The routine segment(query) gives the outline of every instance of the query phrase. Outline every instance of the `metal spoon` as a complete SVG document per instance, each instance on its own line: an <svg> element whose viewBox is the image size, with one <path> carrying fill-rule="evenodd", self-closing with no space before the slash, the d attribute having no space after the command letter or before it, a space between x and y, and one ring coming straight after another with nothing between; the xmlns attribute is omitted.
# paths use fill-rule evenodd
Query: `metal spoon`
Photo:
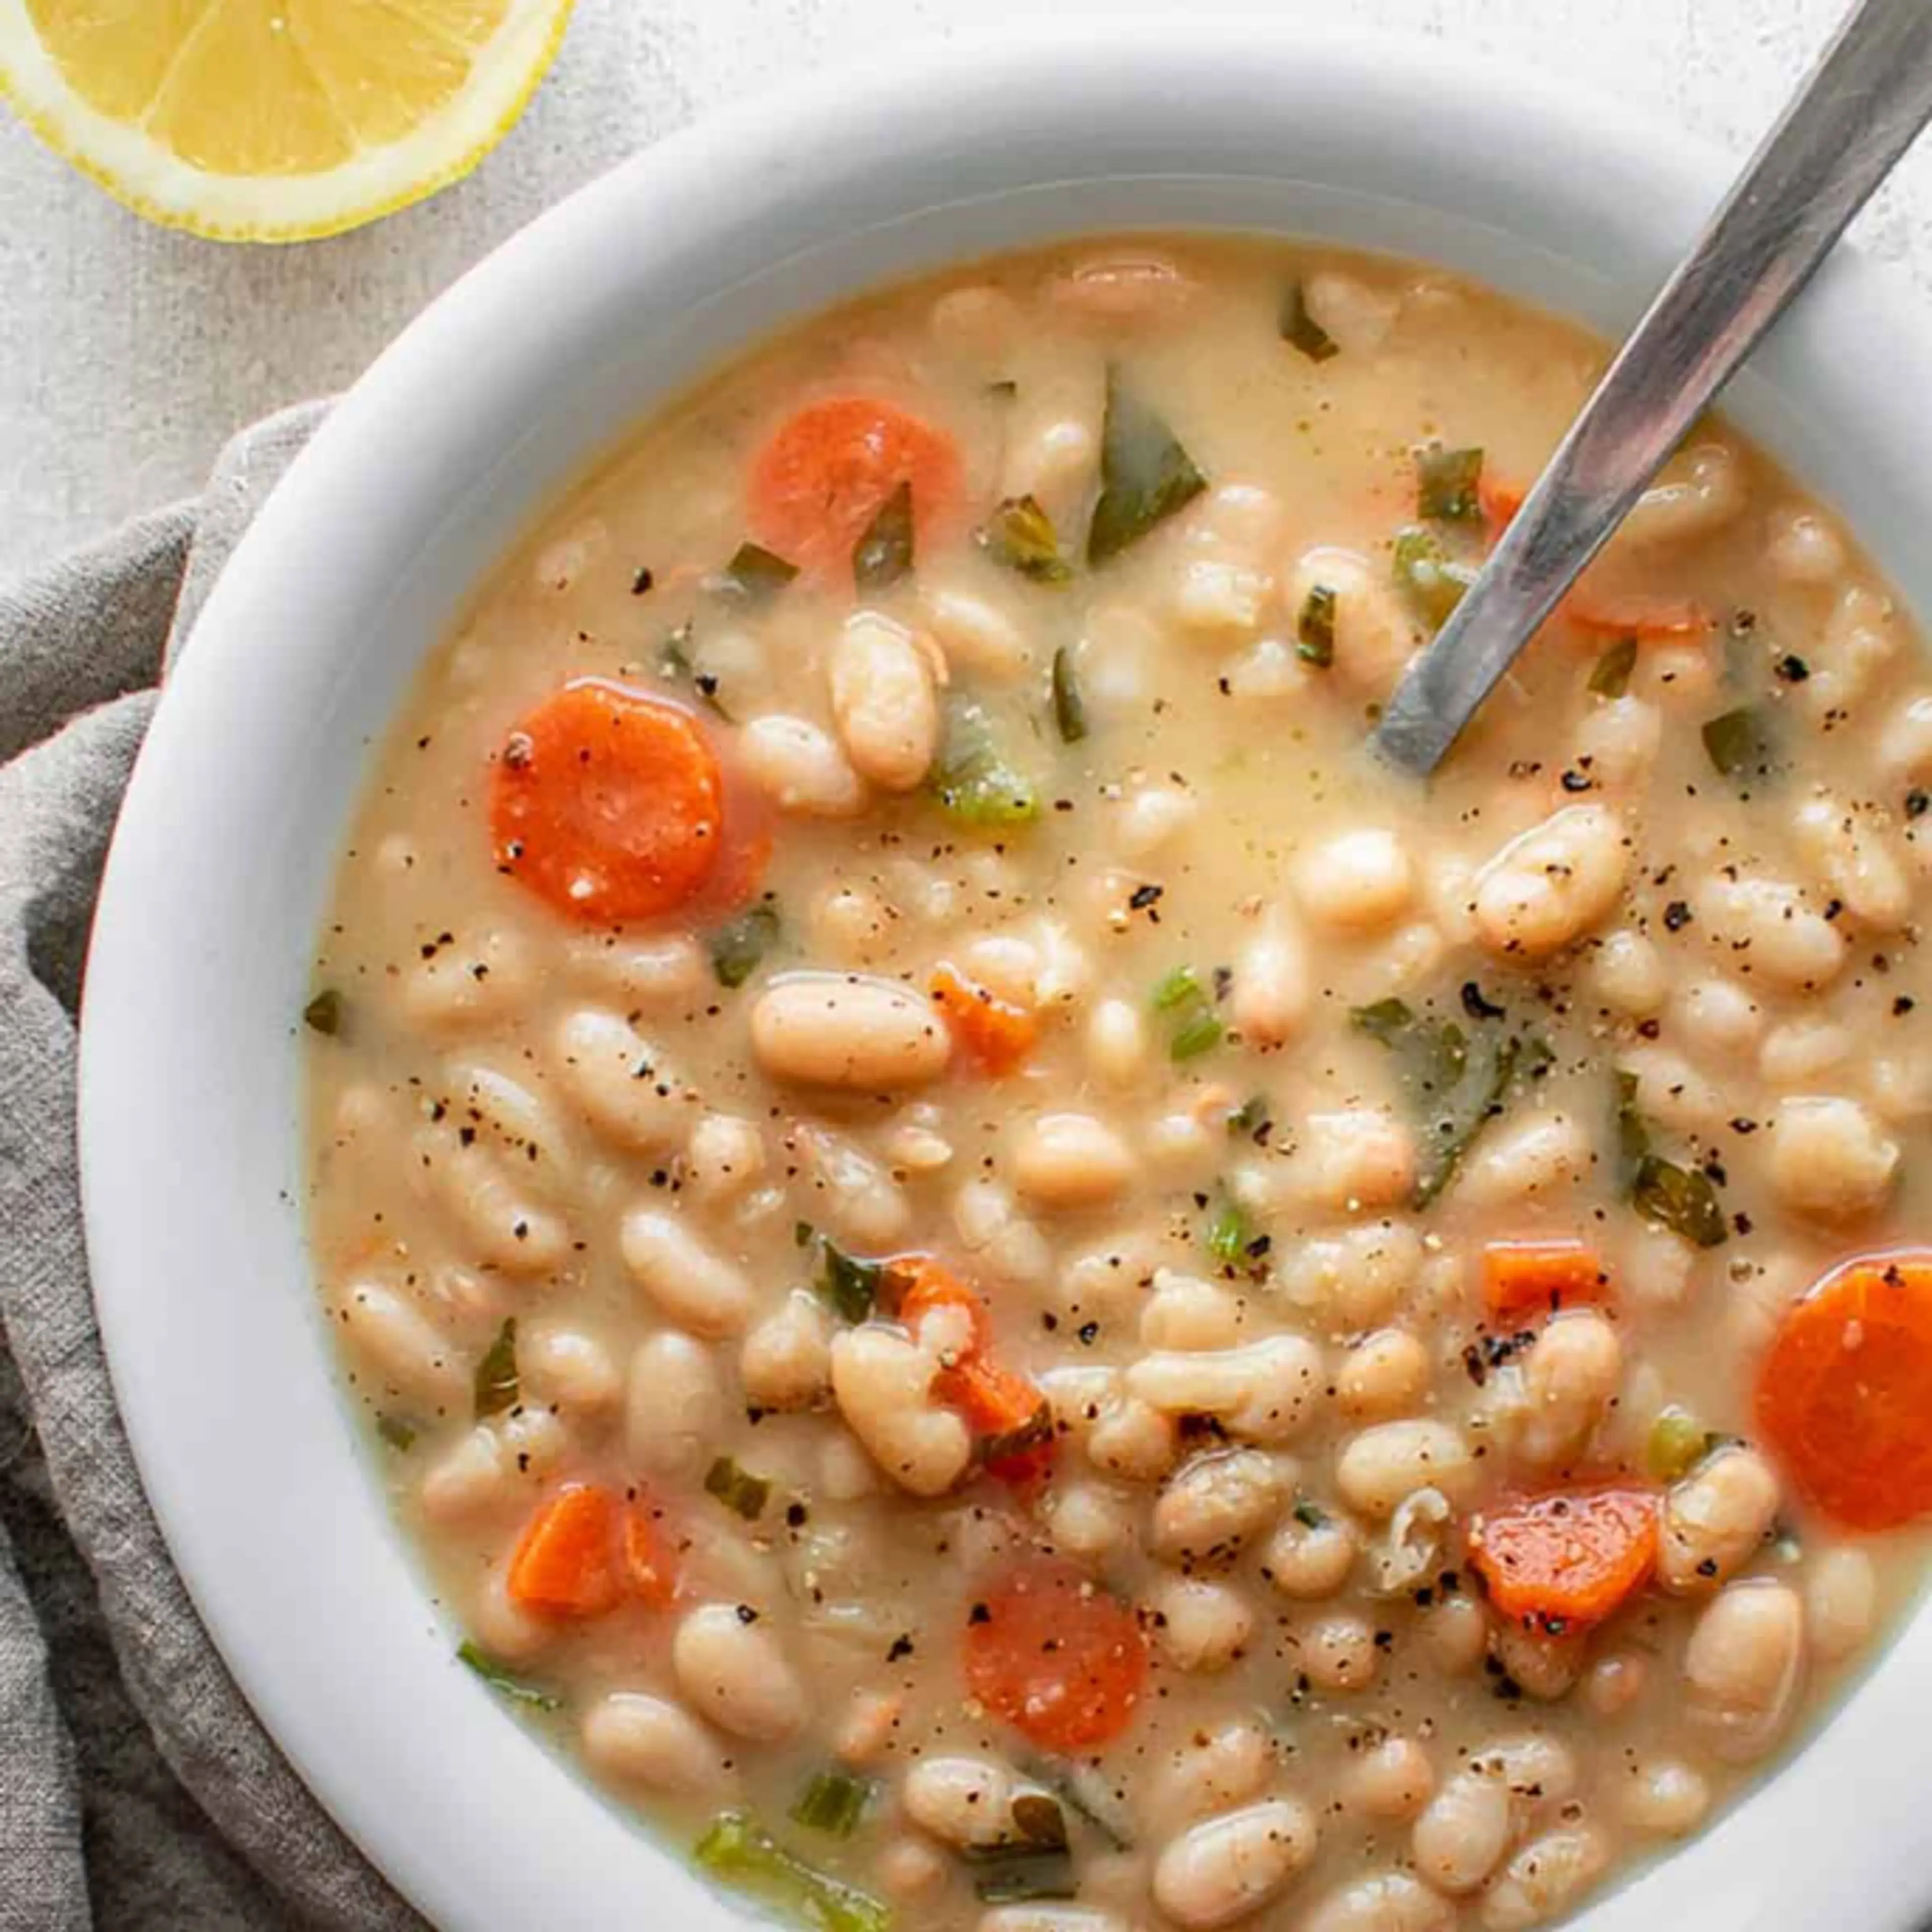
<svg viewBox="0 0 1932 1932"><path fill-rule="evenodd" d="M1681 439L1816 269L1848 223L1932 118L1932 0L1863 0L1835 37L1696 243L1628 339L1457 608L1405 676L1381 722L1375 743L1391 761L1422 776L1432 772L1476 710L1588 562L1614 532Z"/></svg>

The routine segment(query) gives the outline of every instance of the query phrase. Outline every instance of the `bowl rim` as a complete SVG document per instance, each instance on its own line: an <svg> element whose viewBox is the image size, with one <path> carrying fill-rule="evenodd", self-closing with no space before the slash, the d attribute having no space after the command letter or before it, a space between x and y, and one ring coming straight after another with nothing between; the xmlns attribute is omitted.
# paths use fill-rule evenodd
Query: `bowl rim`
<svg viewBox="0 0 1932 1932"><path fill-rule="evenodd" d="M1000 236L1022 197L1147 178L1150 200L1193 183L1201 208L1264 208L1273 190L1394 203L1406 167L1408 207L1518 248L1557 254L1600 236L1598 314L1628 320L1728 182L1732 162L1700 139L1540 74L1420 38L1192 19L1183 26L1123 28L1102 48L1070 28L930 44L736 105L651 147L539 217L432 304L340 400L243 538L202 611L138 759L109 859L88 964L79 1072L83 1208L98 1312L117 1396L149 1498L196 1609L238 1684L314 1794L402 1894L440 1925L598 1922L646 1892L696 1932L742 1922L452 1671L426 1670L425 1630L446 1665L448 1647L399 1552L379 1496L304 1369L282 1401L250 1389L250 1244L273 1210L226 1184L248 1150L235 1126L286 1073L261 1027L248 938L315 897L286 888L271 858L298 850L308 737L336 745L334 823L349 809L332 652L362 674L378 662L340 626L392 610L361 579L381 554L376 520L419 534L426 556L490 492L542 501L602 451L580 410L557 451L532 454L538 424L580 330L658 282L757 292L774 263L830 262L822 287L802 268L793 290L855 292L854 248L876 239L874 282L908 272L925 232ZM1804 1752L1698 1841L1592 1906L1580 1924L1629 1932L1694 1890L1706 1932L1796 1932L1851 1905L1874 1932L1910 1925L1932 1906L1932 1867L1913 1870L1908 1791L1932 1753L1886 1719L1903 1688L1932 1692L1932 1618L1919 1614ZM1883 510L1888 495L1932 495L1925 461L1883 400L1932 371L1932 338L1892 273L1843 248L1741 383L1739 413L1774 446L1861 442L1834 494L1897 584L1914 578L1910 530ZM312 924L268 953L281 993L301 982ZM1846 1888L1806 1881L1799 1865L1823 1832ZM345 1552L382 1587L358 1602L330 1567ZM236 1456L236 1426L261 1426L276 1456ZM680 367L718 358L698 316ZM453 506L448 478L478 454L485 464ZM236 990L234 1012L202 994L210 976ZM330 1523L328 1551L303 1532L305 1508ZM1850 358L1834 348L1856 325L1871 352ZM439 640L403 631L412 664Z"/></svg>

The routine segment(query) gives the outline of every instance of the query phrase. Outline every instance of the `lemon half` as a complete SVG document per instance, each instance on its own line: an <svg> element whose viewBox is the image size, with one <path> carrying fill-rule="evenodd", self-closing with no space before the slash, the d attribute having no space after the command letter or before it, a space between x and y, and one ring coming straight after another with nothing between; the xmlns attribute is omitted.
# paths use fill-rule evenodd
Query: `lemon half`
<svg viewBox="0 0 1932 1932"><path fill-rule="evenodd" d="M151 220L221 240L282 242L337 233L423 198L466 174L514 124L552 59L573 0L0 0L0 88L40 136L123 202Z"/></svg>

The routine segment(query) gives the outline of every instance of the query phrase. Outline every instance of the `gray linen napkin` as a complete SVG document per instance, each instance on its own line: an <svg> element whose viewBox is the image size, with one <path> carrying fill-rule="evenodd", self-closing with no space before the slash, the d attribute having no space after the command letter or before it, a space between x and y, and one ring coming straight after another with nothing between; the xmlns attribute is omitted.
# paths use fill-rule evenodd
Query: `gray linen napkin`
<svg viewBox="0 0 1932 1932"><path fill-rule="evenodd" d="M307 1792L244 1702L196 1618L151 1515L115 1407L94 1318L79 1214L75 1142L75 1016L87 937L109 835L164 672L234 543L320 416L315 405L268 419L229 446L202 497L158 512L0 592L0 1932L70 1932L70 1928L407 1928L420 1924Z"/></svg>

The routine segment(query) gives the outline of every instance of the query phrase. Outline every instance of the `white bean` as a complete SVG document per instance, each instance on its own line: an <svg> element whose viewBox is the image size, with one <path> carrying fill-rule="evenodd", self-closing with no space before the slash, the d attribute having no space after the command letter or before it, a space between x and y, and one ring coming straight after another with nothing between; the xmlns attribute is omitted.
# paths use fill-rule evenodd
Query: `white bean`
<svg viewBox="0 0 1932 1932"><path fill-rule="evenodd" d="M531 1198L523 1174L480 1141L465 1144L458 1135L436 1127L418 1138L422 1158L444 1205L480 1265L517 1277L548 1273L562 1265L570 1253L570 1231L566 1221Z"/></svg>
<svg viewBox="0 0 1932 1932"><path fill-rule="evenodd" d="M1282 1045L1301 1030L1313 998L1306 945L1297 924L1282 908L1264 908L1236 956L1229 1006L1231 1018L1244 1043L1264 1051Z"/></svg>
<svg viewBox="0 0 1932 1932"><path fill-rule="evenodd" d="M753 1298L751 1282L742 1270L712 1251L682 1218L664 1210L644 1206L625 1216L619 1234L621 1256L633 1280L668 1316L682 1326L702 1336L721 1337L742 1330L752 1313Z"/></svg>
<svg viewBox="0 0 1932 1932"><path fill-rule="evenodd" d="M988 680L1009 681L1024 676L1032 662L1032 654L1020 625L988 598L965 590L944 584L927 584L922 595L922 614L950 664Z"/></svg>
<svg viewBox="0 0 1932 1932"><path fill-rule="evenodd" d="M1214 1350L1234 1346L1240 1339L1243 1307L1234 1295L1215 1283L1164 1267L1155 1271L1152 1292L1142 1307L1138 1336L1144 1349L1184 1351Z"/></svg>
<svg viewBox="0 0 1932 1932"><path fill-rule="evenodd" d="M1664 718L1660 707L1631 693L1595 704L1579 721L1572 762L1603 790L1637 788L1648 779L1663 746Z"/></svg>
<svg viewBox="0 0 1932 1932"><path fill-rule="evenodd" d="M1034 1204L1052 1210L1070 1210L1099 1206L1115 1198L1132 1180L1137 1167L1132 1153L1118 1133L1091 1114L1066 1112L1045 1114L1024 1124L1013 1149L1013 1181L1019 1194Z"/></svg>
<svg viewBox="0 0 1932 1932"><path fill-rule="evenodd" d="M1376 1679L1380 1664L1373 1628L1364 1618L1348 1612L1332 1612L1317 1616L1288 1632L1288 1639L1298 1672L1317 1690L1332 1693L1350 1693L1367 1688Z"/></svg>
<svg viewBox="0 0 1932 1932"><path fill-rule="evenodd" d="M1635 1830L1657 1836L1675 1838L1686 1836L1701 1823L1710 1806L1711 1794L1707 1780L1694 1768L1676 1760L1653 1760L1632 1767L1629 1780L1622 1789L1620 1808L1624 1822Z"/></svg>
<svg viewBox="0 0 1932 1932"><path fill-rule="evenodd" d="M1489 1932L1525 1932L1570 1906L1597 1883L1609 1866L1611 1850L1600 1832L1586 1823L1549 1832L1516 1852L1492 1884L1483 1902L1482 1922Z"/></svg>
<svg viewBox="0 0 1932 1932"><path fill-rule="evenodd" d="M1087 1063L1097 1078L1114 1088L1131 1087L1144 1073L1148 1058L1149 1045L1145 1024L1139 1007L1130 1000L1110 998L1096 1003L1088 1018L1084 1038Z"/></svg>
<svg viewBox="0 0 1932 1932"><path fill-rule="evenodd" d="M1621 817L1607 806L1591 805L1565 807L1510 842L1481 869L1474 882L1475 937L1490 950L1502 956L1532 960L1544 958L1580 938L1608 916L1622 896L1630 860L1632 842Z"/></svg>
<svg viewBox="0 0 1932 1932"><path fill-rule="evenodd" d="M1418 1875L1439 1891L1459 1895L1472 1892L1487 1879L1506 1851L1513 1830L1510 1794L1502 1774L1468 1768L1449 1778L1418 1817L1412 1834L1412 1851Z"/></svg>
<svg viewBox="0 0 1932 1932"><path fill-rule="evenodd" d="M1354 1566L1359 1548L1355 1533L1346 1520L1304 1508L1283 1520L1267 1545L1262 1559L1262 1574L1282 1595L1296 1600L1317 1600L1332 1596L1341 1589Z"/></svg>
<svg viewBox="0 0 1932 1932"><path fill-rule="evenodd" d="M641 1342L632 1358L627 1384L625 1442L631 1458L650 1472L665 1474L692 1474L708 1456L724 1422L725 1402L723 1388L711 1349L691 1336L665 1330Z"/></svg>
<svg viewBox="0 0 1932 1932"><path fill-rule="evenodd" d="M1661 1508L1658 1572L1664 1588L1679 1596L1706 1594L1729 1580L1757 1552L1775 1518L1781 1498L1778 1479L1765 1459L1748 1448L1730 1447L1714 1453L1667 1492Z"/></svg>
<svg viewBox="0 0 1932 1932"><path fill-rule="evenodd" d="M1562 1462L1580 1452L1604 1418L1616 1393L1622 1372L1622 1349L1614 1328L1606 1318L1593 1310L1581 1309L1559 1314L1548 1324L1523 1357L1521 1374L1526 1407L1514 1444L1524 1461L1544 1468Z"/></svg>
<svg viewBox="0 0 1932 1932"><path fill-rule="evenodd" d="M671 1662L680 1692L688 1702L722 1729L758 1742L781 1742L798 1734L810 1716L810 1701L770 1623L740 1604L714 1604L700 1606L684 1616L672 1640Z"/></svg>
<svg viewBox="0 0 1932 1932"><path fill-rule="evenodd" d="M1784 881L1760 877L1734 877L1718 873L1700 883L1692 901L1698 923L1726 956L1731 970L1741 976L1765 980L1785 990L1808 992L1822 987L1837 975L1846 957L1846 942L1834 924L1808 906L1798 888Z"/></svg>
<svg viewBox="0 0 1932 1932"><path fill-rule="evenodd" d="M912 633L878 613L862 609L848 620L833 642L829 657L830 697L833 717L851 765L860 776L891 793L910 790L924 782L938 748L940 724L935 668Z"/></svg>
<svg viewBox="0 0 1932 1932"><path fill-rule="evenodd" d="M1591 1131L1573 1113L1545 1108L1528 1113L1493 1130L1460 1169L1454 1183L1456 1200L1469 1209L1486 1211L1557 1196L1586 1179L1596 1163L1595 1148Z"/></svg>
<svg viewBox="0 0 1932 1932"><path fill-rule="evenodd" d="M1093 1560L1115 1556L1132 1545L1136 1534L1134 1525L1123 1502L1102 1486L1089 1483L1061 1481L1053 1486L1044 1504L1050 1536L1055 1546L1072 1555Z"/></svg>
<svg viewBox="0 0 1932 1932"><path fill-rule="evenodd" d="M1848 1546L1822 1551L1813 1557L1805 1586L1806 1618L1813 1653L1828 1662L1836 1662L1853 1653L1868 1639L1877 1618L1878 1575L1871 1557L1863 1550Z"/></svg>
<svg viewBox="0 0 1932 1932"><path fill-rule="evenodd" d="M1647 938L1625 928L1606 933L1591 952L1588 970L1594 993L1606 1007L1619 1016L1640 1019L1654 1015L1664 1006L1669 990L1669 976L1659 948Z"/></svg>
<svg viewBox="0 0 1932 1932"><path fill-rule="evenodd" d="M1414 1190L1417 1160L1413 1136L1407 1126L1388 1112L1372 1107L1309 1114L1298 1137L1292 1166L1294 1181L1307 1198L1318 1205L1350 1214L1388 1208L1407 1200Z"/></svg>
<svg viewBox="0 0 1932 1932"><path fill-rule="evenodd" d="M765 1168L765 1148L762 1136L754 1122L722 1113L707 1112L699 1116L692 1129L685 1155L684 1183L686 1192L700 1204L708 1207L723 1206L741 1197L761 1177Z"/></svg>
<svg viewBox="0 0 1932 1932"><path fill-rule="evenodd" d="M1882 732L1876 752L1878 770L1892 783L1898 784L1921 777L1932 770L1932 694L1916 696L1900 706Z"/></svg>
<svg viewBox="0 0 1932 1932"><path fill-rule="evenodd" d="M470 1430L425 1472L418 1490L419 1504L427 1520L441 1526L455 1524L487 1512L502 1502L509 1490L512 1474L502 1442L496 1432L485 1424Z"/></svg>
<svg viewBox="0 0 1932 1932"><path fill-rule="evenodd" d="M568 1013L557 1030L554 1059L559 1084L596 1130L630 1151L659 1154L681 1143L698 1112L686 1084L664 1064L662 1056L619 1014L588 1007Z"/></svg>
<svg viewBox="0 0 1932 1932"><path fill-rule="evenodd" d="M1846 556L1843 542L1829 523L1814 512L1794 506L1784 506L1772 512L1766 521L1766 556L1772 571L1785 582L1808 585L1828 583L1844 570Z"/></svg>
<svg viewBox="0 0 1932 1932"><path fill-rule="evenodd" d="M710 962L695 939L685 934L639 942L607 932L576 935L569 944L568 958L572 974L578 983L600 994L619 999L628 1006L662 1009L674 1006L698 994L712 979Z"/></svg>
<svg viewBox="0 0 1932 1932"><path fill-rule="evenodd" d="M1422 1406L1429 1388L1430 1367L1427 1350L1414 1335L1396 1328L1374 1332L1351 1348L1344 1358L1336 1376L1336 1400L1340 1412L1353 1421L1379 1421L1408 1413Z"/></svg>
<svg viewBox="0 0 1932 1932"><path fill-rule="evenodd" d="M1087 1432L1084 1447L1090 1461L1102 1470L1129 1481L1151 1481L1162 1476L1172 1466L1178 1449L1178 1432L1174 1419L1136 1396L1122 1395L1108 1401Z"/></svg>
<svg viewBox="0 0 1932 1932"><path fill-rule="evenodd" d="M1282 1264L1282 1289L1292 1304L1339 1332L1353 1333L1375 1327L1386 1320L1419 1280L1425 1257L1420 1235L1406 1222L1389 1221L1349 1229L1335 1237L1300 1244Z"/></svg>
<svg viewBox="0 0 1932 1932"><path fill-rule="evenodd" d="M1010 1771L994 1760L955 1754L924 1759L907 1771L900 1786L900 1797L908 1816L920 1828L955 1849L992 1847L1008 1840L1014 1832L1010 1808L1016 1783Z"/></svg>
<svg viewBox="0 0 1932 1932"><path fill-rule="evenodd" d="M1276 1744L1258 1722L1242 1716L1190 1732L1154 1769L1136 1810L1158 1828L1170 1829L1208 1814L1240 1804L1258 1796L1267 1785L1277 1761Z"/></svg>
<svg viewBox="0 0 1932 1932"><path fill-rule="evenodd" d="M1390 1872L1352 1882L1330 1894L1302 1925L1300 1932L1452 1932L1457 1917L1454 1906L1405 1873Z"/></svg>
<svg viewBox="0 0 1932 1932"><path fill-rule="evenodd" d="M1418 1622L1424 1645L1438 1669L1450 1676L1466 1675L1475 1669L1487 1653L1489 1631L1486 1616L1480 1604L1468 1596L1445 1595L1426 1610Z"/></svg>
<svg viewBox="0 0 1932 1932"><path fill-rule="evenodd" d="M547 1325L524 1328L518 1337L518 1364L524 1386L539 1400L571 1410L574 1417L598 1418L615 1408L622 1392L622 1379L608 1350L595 1337L572 1328Z"/></svg>
<svg viewBox="0 0 1932 1932"><path fill-rule="evenodd" d="M868 788L832 736L808 720L782 714L771 714L749 721L741 730L737 743L740 762L748 777L781 812L838 820L854 817L865 811L870 800Z"/></svg>
<svg viewBox="0 0 1932 1932"><path fill-rule="evenodd" d="M1820 886L1867 926L1883 932L1897 928L1910 918L1912 904L1912 885L1888 837L1888 826L1875 807L1851 802L1821 790L1801 803L1792 818L1793 843L1812 868Z"/></svg>
<svg viewBox="0 0 1932 1932"><path fill-rule="evenodd" d="M1130 1365L1124 1375L1127 1391L1167 1415L1212 1415L1232 1436L1268 1444L1289 1441L1305 1427L1318 1409L1325 1386L1324 1363L1318 1348L1299 1335L1280 1334L1232 1348L1153 1352Z"/></svg>
<svg viewBox="0 0 1932 1932"><path fill-rule="evenodd" d="M1181 1576L1165 1576L1148 1594L1161 1652L1176 1668L1186 1672L1210 1672L1222 1670L1239 1657L1254 1627L1254 1611L1240 1590L1230 1584Z"/></svg>
<svg viewBox="0 0 1932 1932"><path fill-rule="evenodd" d="M585 1757L592 1771L604 1777L669 1795L722 1797L734 1790L737 1778L717 1742L696 1719L674 1702L643 1693L620 1691L602 1696L585 1713L579 1733Z"/></svg>
<svg viewBox="0 0 1932 1932"><path fill-rule="evenodd" d="M1150 1542L1155 1554L1166 1561L1198 1562L1228 1559L1276 1518L1284 1504L1290 1486L1288 1474L1274 1459L1257 1450L1244 1450L1202 1456L1172 1478L1162 1490L1153 1512Z"/></svg>
<svg viewBox="0 0 1932 1932"><path fill-rule="evenodd" d="M1730 522L1742 509L1747 495L1740 457L1726 444L1713 442L1693 446L1672 458L1652 486L1644 491L1618 531L1618 547L1678 542L1704 536Z"/></svg>
<svg viewBox="0 0 1932 1932"><path fill-rule="evenodd" d="M1748 1762L1765 1755L1782 1731L1796 1704L1803 1658L1804 1610L1797 1593L1780 1582L1754 1580L1730 1583L1706 1606L1693 1629L1683 1658L1689 1718L1703 1732L1712 1753L1726 1762Z"/></svg>
<svg viewBox="0 0 1932 1932"><path fill-rule="evenodd" d="M793 1290L780 1310L750 1330L740 1351L740 1374L746 1400L761 1410L790 1411L812 1407L826 1395L830 1387L830 1333L825 1311L818 1297L805 1290Z"/></svg>
<svg viewBox="0 0 1932 1932"><path fill-rule="evenodd" d="M1373 1745L1345 1769L1341 1780L1342 1802L1363 1815L1379 1820L1411 1820L1418 1815L1432 1797L1436 1780L1426 1754L1414 1739L1395 1734Z"/></svg>
<svg viewBox="0 0 1932 1932"><path fill-rule="evenodd" d="M351 1346L370 1364L384 1385L443 1410L460 1398L468 1379L464 1360L448 1339L410 1299L382 1282L362 1280L350 1283L339 1298L338 1310L340 1326Z"/></svg>
<svg viewBox="0 0 1932 1932"><path fill-rule="evenodd" d="M1554 1702L1568 1694L1581 1674L1588 1631L1573 1628L1557 1633L1526 1622L1504 1620L1496 1624L1489 1632L1489 1649L1504 1672L1525 1694L1540 1702Z"/></svg>
<svg viewBox="0 0 1932 1932"><path fill-rule="evenodd" d="M1258 628L1274 584L1268 572L1225 557L1196 557L1182 562L1172 594L1170 608L1174 622L1181 628L1218 644L1252 637Z"/></svg>
<svg viewBox="0 0 1932 1932"><path fill-rule="evenodd" d="M1838 1096L1794 1096L1781 1100L1772 1122L1768 1172L1773 1187L1784 1204L1799 1213L1832 1222L1856 1220L1882 1208L1893 1190L1900 1161L1900 1149L1859 1102Z"/></svg>
<svg viewBox="0 0 1932 1932"><path fill-rule="evenodd" d="M926 1084L945 1072L952 1046L946 1022L916 993L891 982L854 976L807 973L789 976L766 988L753 1009L751 1022L753 1048L763 1070L778 1079L858 1090L890 1090Z"/></svg>
<svg viewBox="0 0 1932 1932"><path fill-rule="evenodd" d="M1156 1863L1152 1884L1154 1900L1162 1911L1189 1932L1208 1932L1248 1916L1279 1894L1313 1856L1318 1840L1315 1819L1307 1808L1294 1799L1269 1799L1194 1826L1167 1846Z"/></svg>
<svg viewBox="0 0 1932 1932"><path fill-rule="evenodd" d="M932 1399L930 1387L938 1366L937 1358L890 1329L870 1325L839 1333L831 1344L832 1387L844 1419L882 1470L906 1490L919 1496L936 1496L950 1488L963 1474L971 1457L971 1438L964 1421Z"/></svg>
<svg viewBox="0 0 1932 1932"><path fill-rule="evenodd" d="M1380 929L1394 922L1408 908L1414 892L1414 869L1407 852L1395 833L1383 827L1361 827L1337 835L1302 854L1291 874L1298 899L1311 918L1334 930L1358 934Z"/></svg>
<svg viewBox="0 0 1932 1932"><path fill-rule="evenodd" d="M1341 1495L1351 1508L1376 1521L1390 1519L1406 1496L1422 1488L1434 1487L1459 1506L1473 1497L1478 1471L1468 1444L1459 1429L1439 1420L1418 1419L1386 1423L1364 1430L1346 1443L1336 1462L1336 1480Z"/></svg>
<svg viewBox="0 0 1932 1932"><path fill-rule="evenodd" d="M404 1018L412 1029L433 1034L454 1034L501 1024L514 1020L533 994L538 974L538 959L530 942L513 931L490 931L436 944L433 954L412 962L400 980L400 1001Z"/></svg>

